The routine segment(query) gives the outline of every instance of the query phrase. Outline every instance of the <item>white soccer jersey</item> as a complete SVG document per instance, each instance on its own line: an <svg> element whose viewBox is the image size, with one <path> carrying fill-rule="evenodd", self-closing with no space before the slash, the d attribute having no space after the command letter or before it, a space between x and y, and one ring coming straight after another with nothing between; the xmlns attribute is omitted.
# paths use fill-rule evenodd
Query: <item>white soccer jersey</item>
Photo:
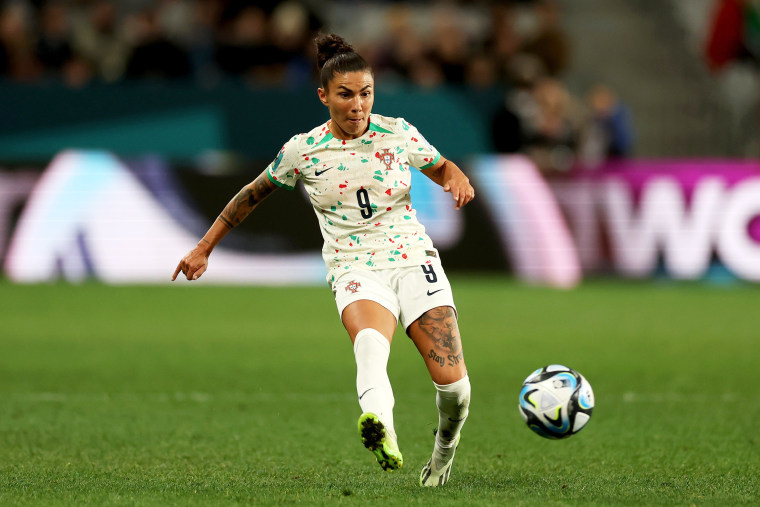
<svg viewBox="0 0 760 507"><path fill-rule="evenodd" d="M324 241L322 253L328 270L327 280L330 284L343 272L353 269L379 269L424 263L429 257L437 255L430 239L417 219L410 200L411 168L426 169L439 162L440 153L422 137L417 129L401 118L392 118L371 114L368 132L355 140L341 140L333 137L326 122L307 133L296 135L283 146L275 160L267 168L268 177L277 185L292 190L298 180L303 182L317 216Z"/></svg>

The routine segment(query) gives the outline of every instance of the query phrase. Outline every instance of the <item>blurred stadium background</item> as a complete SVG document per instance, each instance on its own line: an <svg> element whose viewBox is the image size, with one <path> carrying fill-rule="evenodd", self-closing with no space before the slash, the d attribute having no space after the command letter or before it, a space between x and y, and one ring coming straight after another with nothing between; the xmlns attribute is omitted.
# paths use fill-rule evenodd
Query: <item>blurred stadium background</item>
<svg viewBox="0 0 760 507"><path fill-rule="evenodd" d="M756 2L731 0L655 1L370 2L122 1L54 1L6 0L0 14L1 119L0 124L0 256L7 276L20 281L97 277L113 281L157 281L155 269L120 270L118 256L130 251L109 247L141 236L154 245L141 261L155 266L186 248L239 186L259 173L287 137L325 120L325 112L314 98L315 76L311 40L319 30L341 32L375 66L377 77L376 113L405 116L444 153L472 172L485 197L463 217L446 212L437 194L419 190L420 213L454 269L508 269L527 280L572 285L582 271L642 276L663 273L682 278L725 277L760 279L760 228L756 187L758 144L758 77L760 27ZM291 267L309 282L320 240L316 231L286 229L308 206L304 198L271 205L270 213L234 233L227 246L237 262L252 260L240 252L257 252L276 267ZM119 212L102 213L114 207L113 186L120 195ZM120 214L121 227L98 227ZM142 209L129 224L127 210L140 204ZM483 256L475 261L469 252L476 241ZM118 180L134 182L130 197ZM183 245L172 249L167 234ZM548 180L552 193L539 188ZM89 197L69 199L80 191Z"/></svg>
<svg viewBox="0 0 760 507"><path fill-rule="evenodd" d="M288 137L326 120L326 112L316 99L312 38L319 30L342 33L376 68L376 113L407 118L446 156L460 163L476 182L482 197L463 213L452 213L443 197L418 178L415 195L420 215L453 271L496 270L538 283L572 287L582 276L603 275L697 279L760 280L758 81L760 26L757 2L734 0L547 0L446 2L242 1L5 0L0 13L0 260L5 276L18 282L94 278L112 282L158 282L193 243L237 189L261 171ZM311 216L305 195L296 194L272 199L226 241L211 282L268 283L318 282L322 277L317 227L291 227Z"/></svg>

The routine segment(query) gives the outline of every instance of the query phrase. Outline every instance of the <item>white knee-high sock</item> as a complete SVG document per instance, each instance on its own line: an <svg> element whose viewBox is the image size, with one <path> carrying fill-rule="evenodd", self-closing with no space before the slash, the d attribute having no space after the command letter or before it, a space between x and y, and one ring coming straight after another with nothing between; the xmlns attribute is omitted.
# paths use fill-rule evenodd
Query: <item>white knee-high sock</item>
<svg viewBox="0 0 760 507"><path fill-rule="evenodd" d="M435 384L437 392L436 399L439 415L439 421L436 439L436 447L447 449L455 445L457 437L468 415L471 391L469 379L466 374L462 379L450 384L444 385Z"/></svg>
<svg viewBox="0 0 760 507"><path fill-rule="evenodd" d="M354 343L354 351L357 367L357 374L356 383L360 406L363 412L372 412L379 417L391 435L395 438L395 432L393 424L393 408L395 402L391 385L387 373L387 365L390 352L390 344L386 337L376 330L371 328L365 328L357 333Z"/></svg>

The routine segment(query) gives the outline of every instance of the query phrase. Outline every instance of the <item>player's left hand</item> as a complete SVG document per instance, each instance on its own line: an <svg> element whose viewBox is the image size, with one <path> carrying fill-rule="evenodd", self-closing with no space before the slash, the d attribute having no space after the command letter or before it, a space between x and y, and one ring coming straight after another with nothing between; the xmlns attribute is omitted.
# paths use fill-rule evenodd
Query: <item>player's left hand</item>
<svg viewBox="0 0 760 507"><path fill-rule="evenodd" d="M450 192L455 202L455 209L459 210L461 208L474 199L475 191L468 179L463 173L448 180L443 186L444 192Z"/></svg>

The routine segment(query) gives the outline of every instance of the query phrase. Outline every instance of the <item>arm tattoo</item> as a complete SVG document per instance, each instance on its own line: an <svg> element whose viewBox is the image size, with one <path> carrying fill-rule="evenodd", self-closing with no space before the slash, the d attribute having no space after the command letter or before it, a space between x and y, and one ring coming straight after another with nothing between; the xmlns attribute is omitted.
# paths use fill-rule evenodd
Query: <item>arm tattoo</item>
<svg viewBox="0 0 760 507"><path fill-rule="evenodd" d="M234 226L227 218L225 218L224 214L220 214L219 217L218 217L221 222L229 228L231 229L235 227Z"/></svg>
<svg viewBox="0 0 760 507"><path fill-rule="evenodd" d="M421 316L419 320L419 327L431 340L434 346L430 350L428 357L435 360L442 367L446 364L453 366L457 365L463 358L461 343L458 327L454 310L450 307L439 307L430 310Z"/></svg>
<svg viewBox="0 0 760 507"><path fill-rule="evenodd" d="M262 175L254 181L255 195L249 196L249 205L253 207L259 202L269 195L275 188L269 181L265 175Z"/></svg>
<svg viewBox="0 0 760 507"><path fill-rule="evenodd" d="M256 206L277 188L268 181L266 175L262 172L253 183L246 186L230 201L219 216L219 220L225 225L231 229L240 224Z"/></svg>

